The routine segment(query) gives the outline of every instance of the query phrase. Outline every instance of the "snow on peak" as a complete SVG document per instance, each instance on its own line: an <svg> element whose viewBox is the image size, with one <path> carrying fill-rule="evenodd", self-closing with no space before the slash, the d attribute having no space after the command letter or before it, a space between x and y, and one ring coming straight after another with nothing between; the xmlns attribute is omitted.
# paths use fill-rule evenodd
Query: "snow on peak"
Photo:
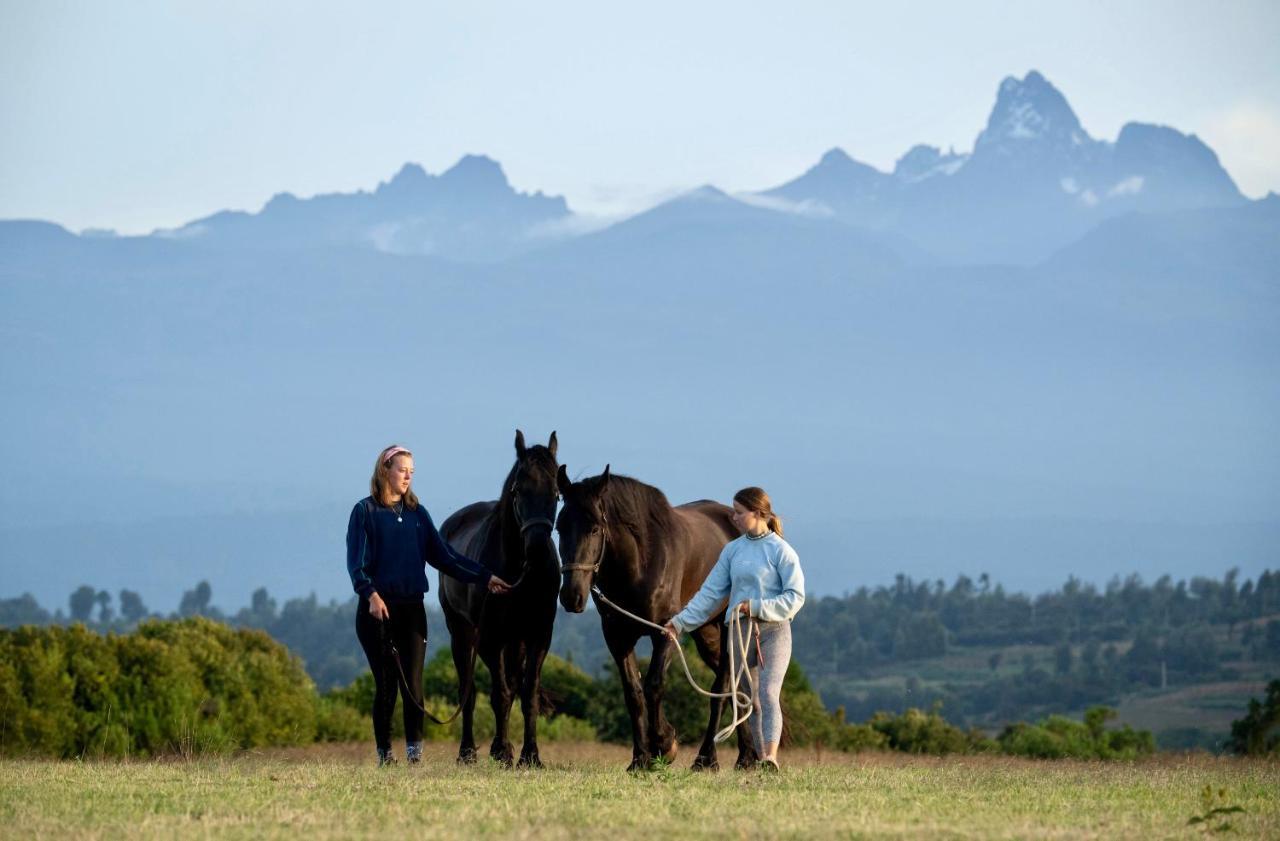
<svg viewBox="0 0 1280 841"><path fill-rule="evenodd" d="M975 148L998 145L1010 141L1017 143L1046 140L1068 147L1085 145L1092 142L1064 97L1040 72L1032 70L1021 81L1013 77L1004 78L998 90L996 102L985 129L979 136Z"/></svg>
<svg viewBox="0 0 1280 841"><path fill-rule="evenodd" d="M895 165L893 173L896 178L907 183L915 183L939 175L950 175L955 173L967 159L967 155L958 155L952 150L944 155L938 147L921 144L911 148Z"/></svg>

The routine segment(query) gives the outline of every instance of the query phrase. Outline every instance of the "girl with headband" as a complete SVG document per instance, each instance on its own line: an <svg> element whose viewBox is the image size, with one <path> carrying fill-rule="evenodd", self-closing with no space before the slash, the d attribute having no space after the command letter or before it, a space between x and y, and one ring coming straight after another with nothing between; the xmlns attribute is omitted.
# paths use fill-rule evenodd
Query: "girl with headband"
<svg viewBox="0 0 1280 841"><path fill-rule="evenodd" d="M443 540L425 507L421 504L411 488L414 466L412 452L395 444L379 453L370 483L370 494L352 509L347 532L347 568L359 602L356 618L356 632L375 679L373 722L379 765L394 764L390 734L398 687L402 693L407 762L417 764L421 759L424 714L422 680L427 633L424 597L429 588L425 563L466 583L484 583L492 594L506 593L511 587L478 563L458 553Z"/></svg>

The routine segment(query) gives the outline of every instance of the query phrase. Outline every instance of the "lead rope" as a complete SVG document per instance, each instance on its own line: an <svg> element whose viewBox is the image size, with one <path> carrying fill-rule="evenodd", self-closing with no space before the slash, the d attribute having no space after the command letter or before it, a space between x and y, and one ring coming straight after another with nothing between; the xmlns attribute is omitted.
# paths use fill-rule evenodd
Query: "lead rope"
<svg viewBox="0 0 1280 841"><path fill-rule="evenodd" d="M730 616L729 629L731 639L728 646L729 670L732 681L732 690L720 693L703 689L693 677L682 646L676 641L675 646L688 682L697 692L709 698L731 698L733 713L733 721L714 735L714 742L718 743L727 739L739 726L747 721L752 712L754 686L748 666L748 640L754 637L759 651L758 627L753 618L748 618L747 635L742 635L741 628L740 611L735 607ZM602 603L621 614L645 626L666 634L664 627L649 621L621 607L607 598L596 584L590 590ZM748 691L744 693L739 687L744 676ZM746 709L740 714L739 709Z"/></svg>
<svg viewBox="0 0 1280 841"><path fill-rule="evenodd" d="M390 620L379 620L379 628L382 641L394 660L397 668L400 684L404 690L404 697L426 716L430 720L440 726L446 726L456 719L466 704L467 695L463 693L460 685L459 700L459 705L447 719L441 719L425 708L425 704L419 704L410 689L410 685L404 671L399 651L386 629L385 622Z"/></svg>

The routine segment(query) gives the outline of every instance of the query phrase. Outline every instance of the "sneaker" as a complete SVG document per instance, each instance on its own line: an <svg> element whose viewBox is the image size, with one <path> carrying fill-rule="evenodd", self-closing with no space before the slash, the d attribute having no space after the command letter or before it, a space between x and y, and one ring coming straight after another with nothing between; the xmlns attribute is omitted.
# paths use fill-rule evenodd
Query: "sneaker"
<svg viewBox="0 0 1280 841"><path fill-rule="evenodd" d="M406 760L408 764L413 765L421 764L422 754L422 742L416 743L406 743Z"/></svg>
<svg viewBox="0 0 1280 841"><path fill-rule="evenodd" d="M762 772L771 773L780 773L780 768L776 761L768 759L762 759L759 764L759 768Z"/></svg>
<svg viewBox="0 0 1280 841"><path fill-rule="evenodd" d="M385 750L378 749L378 767L382 767L393 766L397 764L397 760L391 752L390 750Z"/></svg>

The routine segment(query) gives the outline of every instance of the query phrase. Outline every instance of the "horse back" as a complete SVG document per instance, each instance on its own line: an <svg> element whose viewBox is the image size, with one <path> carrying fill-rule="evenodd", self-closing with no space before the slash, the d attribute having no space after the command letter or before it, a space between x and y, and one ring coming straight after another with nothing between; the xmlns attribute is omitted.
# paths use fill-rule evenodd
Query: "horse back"
<svg viewBox="0 0 1280 841"><path fill-rule="evenodd" d="M690 551L684 554L685 562L681 574L680 598L682 604L687 603L702 585L717 561L724 546L739 534L732 521L733 509L718 502L703 499L676 506L674 510L685 531L690 544Z"/></svg>
<svg viewBox="0 0 1280 841"><path fill-rule="evenodd" d="M485 544L489 530L490 515L497 509L497 501L483 501L470 504L451 514L440 527L441 536L453 549L470 558L485 564L487 548ZM440 603L447 615L451 613L477 625L485 592L483 588L462 582L441 572L438 576Z"/></svg>
<svg viewBox="0 0 1280 841"><path fill-rule="evenodd" d="M488 516L497 508L497 501L482 501L470 504L451 514L444 522L440 528L441 535L455 550L468 557L480 559Z"/></svg>

